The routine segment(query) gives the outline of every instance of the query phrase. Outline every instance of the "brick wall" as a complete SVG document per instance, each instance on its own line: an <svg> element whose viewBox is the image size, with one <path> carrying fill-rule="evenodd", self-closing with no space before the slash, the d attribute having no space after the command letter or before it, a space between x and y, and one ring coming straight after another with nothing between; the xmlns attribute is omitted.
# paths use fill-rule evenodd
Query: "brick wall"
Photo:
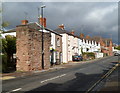
<svg viewBox="0 0 120 93"><path fill-rule="evenodd" d="M107 50L105 49L101 49L102 52L107 54L111 56L113 55L112 47L113 45L112 46L112 42L111 40L109 46L105 46L107 45L102 41L102 38L100 41L100 45L107 48Z"/></svg>
<svg viewBox="0 0 120 93"><path fill-rule="evenodd" d="M112 41L110 41L110 46L108 47L109 49L109 55L112 56L113 54L112 45L113 47Z"/></svg>
<svg viewBox="0 0 120 93"><path fill-rule="evenodd" d="M17 39L16 43L17 53L16 52L17 58L17 67L16 65L17 70L24 71L40 70L42 69L42 60L41 62L42 56L42 52L41 54L42 48L41 50L42 45L42 41L41 37L42 33L41 32L31 28L27 25L19 25L21 26L17 26L16 31L16 35ZM49 62L50 58L49 60L50 52L49 50L51 38L50 35L50 33L44 33L44 63L45 69L49 68L50 66L50 60Z"/></svg>

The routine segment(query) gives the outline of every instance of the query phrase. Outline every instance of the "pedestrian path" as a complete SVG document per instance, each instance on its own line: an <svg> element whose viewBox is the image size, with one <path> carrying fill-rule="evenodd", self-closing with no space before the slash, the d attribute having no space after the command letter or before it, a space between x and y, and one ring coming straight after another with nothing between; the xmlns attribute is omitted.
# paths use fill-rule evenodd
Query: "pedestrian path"
<svg viewBox="0 0 120 93"><path fill-rule="evenodd" d="M110 75L106 81L104 86L103 87L100 91L120 91L119 87L120 87L119 83L120 85L120 79L119 74L120 76L119 70L120 72L120 67L116 67L118 68L114 71L116 72L114 72Z"/></svg>

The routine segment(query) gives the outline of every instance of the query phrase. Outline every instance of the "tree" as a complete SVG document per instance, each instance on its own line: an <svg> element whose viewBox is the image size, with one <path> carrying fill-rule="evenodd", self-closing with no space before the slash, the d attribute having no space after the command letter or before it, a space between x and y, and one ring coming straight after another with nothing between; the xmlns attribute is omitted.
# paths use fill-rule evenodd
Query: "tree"
<svg viewBox="0 0 120 93"><path fill-rule="evenodd" d="M115 49L120 50L120 44L117 48L116 46Z"/></svg>
<svg viewBox="0 0 120 93"><path fill-rule="evenodd" d="M2 18L2 14L3 10L1 8L0 10L0 33L4 32L4 28L9 26L11 24L7 21L3 21Z"/></svg>
<svg viewBox="0 0 120 93"><path fill-rule="evenodd" d="M9 66L13 67L14 66L13 59L13 54L16 53L16 37L10 35L8 35L6 36L4 37L6 38L2 38L2 53L7 56L7 67L11 67Z"/></svg>

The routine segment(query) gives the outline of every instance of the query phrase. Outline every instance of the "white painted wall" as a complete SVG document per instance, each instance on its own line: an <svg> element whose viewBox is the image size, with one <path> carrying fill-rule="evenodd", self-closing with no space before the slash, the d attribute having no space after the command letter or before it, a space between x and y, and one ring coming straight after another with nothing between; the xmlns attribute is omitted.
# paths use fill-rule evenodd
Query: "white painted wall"
<svg viewBox="0 0 120 93"><path fill-rule="evenodd" d="M51 48L55 49L55 44L56 46L55 39L55 34L53 33L51 33ZM56 53L54 51L54 59L53 61L55 64L56 60Z"/></svg>
<svg viewBox="0 0 120 93"><path fill-rule="evenodd" d="M72 36L68 35L68 61L72 61L72 50L73 42L72 38L74 38Z"/></svg>
<svg viewBox="0 0 120 93"><path fill-rule="evenodd" d="M78 51L79 49L78 54L81 55L82 53L82 48L83 44L81 39L78 39Z"/></svg>
<svg viewBox="0 0 120 93"><path fill-rule="evenodd" d="M68 63L68 35L65 33L60 35L62 35L62 47L63 59L63 63Z"/></svg>
<svg viewBox="0 0 120 93"><path fill-rule="evenodd" d="M102 58L103 57L103 53L95 53L95 58Z"/></svg>
<svg viewBox="0 0 120 93"><path fill-rule="evenodd" d="M86 49L86 44L84 38L82 42L83 42L83 47L82 45L83 51L83 52L87 52Z"/></svg>

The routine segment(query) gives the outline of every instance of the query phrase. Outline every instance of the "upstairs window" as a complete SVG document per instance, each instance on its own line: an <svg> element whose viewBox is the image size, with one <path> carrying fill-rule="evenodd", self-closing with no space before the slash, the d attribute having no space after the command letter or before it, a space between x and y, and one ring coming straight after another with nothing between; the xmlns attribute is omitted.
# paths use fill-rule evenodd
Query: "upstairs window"
<svg viewBox="0 0 120 93"><path fill-rule="evenodd" d="M57 45L59 48L60 44L60 40L61 39L57 38Z"/></svg>

